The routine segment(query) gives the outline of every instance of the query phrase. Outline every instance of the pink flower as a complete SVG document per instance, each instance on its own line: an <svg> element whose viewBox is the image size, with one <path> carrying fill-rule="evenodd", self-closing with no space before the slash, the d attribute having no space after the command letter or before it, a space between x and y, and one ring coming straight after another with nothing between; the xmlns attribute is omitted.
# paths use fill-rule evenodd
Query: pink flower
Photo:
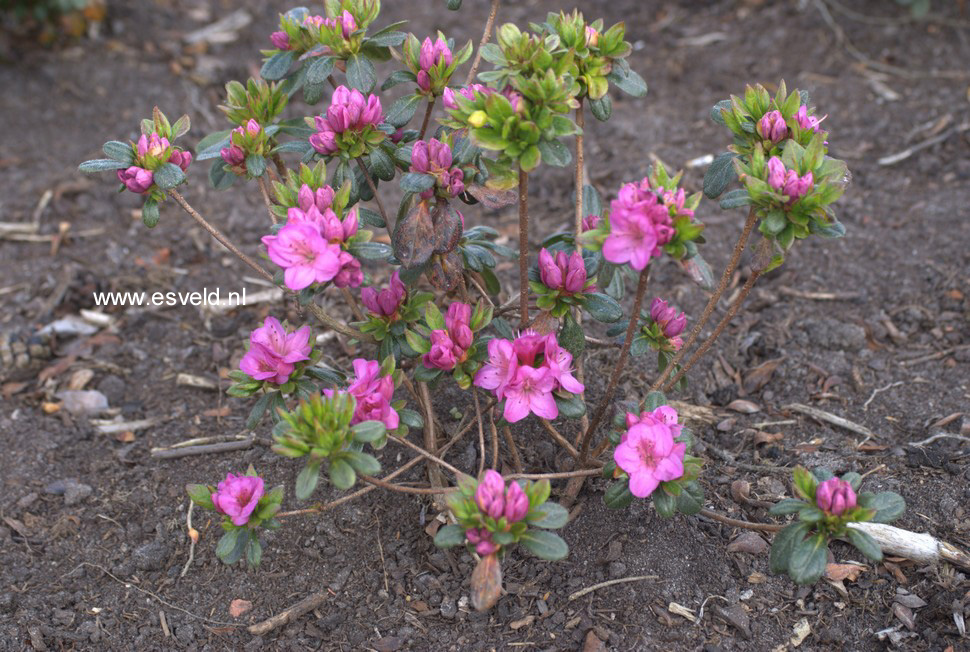
<svg viewBox="0 0 970 652"><path fill-rule="evenodd" d="M375 127L383 121L382 109L379 98L371 93L366 99L358 89L349 89L345 86L339 86L332 95L331 103L326 112L326 117L317 116L313 119L318 132L309 137L310 144L321 154L332 155L339 149L336 136L349 131L358 133L367 127Z"/></svg>
<svg viewBox="0 0 970 652"><path fill-rule="evenodd" d="M685 208L686 194L684 189L680 188L676 192L668 191L664 192L663 200L669 211L672 218L687 216L693 219L694 213L694 209Z"/></svg>
<svg viewBox="0 0 970 652"><path fill-rule="evenodd" d="M596 229L601 220L600 216L594 215L589 215L583 218L581 226L582 228L582 232L584 232Z"/></svg>
<svg viewBox="0 0 970 652"><path fill-rule="evenodd" d="M530 328L520 334L513 343L513 347L520 363L530 366L535 366L536 357L539 353L544 351L546 338Z"/></svg>
<svg viewBox="0 0 970 652"><path fill-rule="evenodd" d="M187 170L193 159L193 156L190 152L176 149L171 154L168 162L177 165L184 172Z"/></svg>
<svg viewBox="0 0 970 652"><path fill-rule="evenodd" d="M471 346L473 339L473 334L470 327L471 311L471 306L465 303L455 302L450 305L445 316L445 322L450 336L459 347L466 349Z"/></svg>
<svg viewBox="0 0 970 652"><path fill-rule="evenodd" d="M415 142L412 149L410 172L434 175L436 179L436 185L438 189L450 197L454 197L464 192L464 172L459 168L452 168L453 159L451 150L448 144L433 138L427 142L421 141ZM436 189L430 188L420 194L423 199L430 199L434 194Z"/></svg>
<svg viewBox="0 0 970 652"><path fill-rule="evenodd" d="M135 166L131 166L126 169L116 171L118 180L125 185L126 189L134 193L142 194L148 191L152 186L154 182L152 172L148 170Z"/></svg>
<svg viewBox="0 0 970 652"><path fill-rule="evenodd" d="M686 325L686 316L684 312L678 313L675 308L668 306L666 301L656 297L651 304L650 311L650 315L654 322L658 324L665 337L669 339L680 335L683 331Z"/></svg>
<svg viewBox="0 0 970 652"><path fill-rule="evenodd" d="M489 341L488 346L489 359L486 363L477 373L474 380L475 385L484 389L492 390L498 400L503 400L508 383L515 377L518 365L518 358L510 341L505 339L496 338Z"/></svg>
<svg viewBox="0 0 970 652"><path fill-rule="evenodd" d="M529 508L529 502L528 497L517 482L514 481L510 483L505 495L505 503L504 516L509 523L514 523L522 520L528 514Z"/></svg>
<svg viewBox="0 0 970 652"><path fill-rule="evenodd" d="M788 198L787 205L791 204L809 192L814 186L814 180L812 172L808 172L800 178L795 170L787 170L779 157L771 157L767 165L768 177L767 182L774 189L779 191Z"/></svg>
<svg viewBox="0 0 970 652"><path fill-rule="evenodd" d="M423 355L423 363L426 368L436 368L445 371L449 371L453 369L458 361L456 354L456 349L461 355L465 352L454 343L446 330L438 329L431 332L431 348L429 352Z"/></svg>
<svg viewBox="0 0 970 652"><path fill-rule="evenodd" d="M452 52L443 39L437 38L433 44L430 38L426 38L422 44L419 56L419 69L416 75L416 81L418 85L422 90L427 91L431 90L431 79L430 72L432 68L441 64L445 67L450 66L453 60Z"/></svg>
<svg viewBox="0 0 970 652"><path fill-rule="evenodd" d="M518 366L515 377L505 390L506 401L504 411L504 418L511 423L518 422L527 416L530 412L542 418L555 419L558 415L558 408L552 395L556 382L548 368L535 368L527 366Z"/></svg>
<svg viewBox="0 0 970 652"><path fill-rule="evenodd" d="M473 528L466 530L465 534L468 541L474 545L477 553L481 556L487 556L498 551L500 546L491 541L491 534L486 528Z"/></svg>
<svg viewBox="0 0 970 652"><path fill-rule="evenodd" d="M621 188L618 198L611 202L610 226L611 230L603 245L603 255L608 261L618 264L629 263L630 267L641 272L649 263L651 257L660 255L662 246L670 241L674 233L672 226L668 208L658 200L656 193L651 190L648 179L644 179L639 184L631 183L626 184Z"/></svg>
<svg viewBox="0 0 970 652"><path fill-rule="evenodd" d="M485 473L483 478L479 483L474 496L475 501L482 513L494 519L498 519L502 517L505 507L504 501L505 491L505 482L502 476L497 471L489 469Z"/></svg>
<svg viewBox="0 0 970 652"><path fill-rule="evenodd" d="M585 44L587 47L592 46L594 47L598 45L599 35L598 31L588 25L585 28Z"/></svg>
<svg viewBox="0 0 970 652"><path fill-rule="evenodd" d="M559 387L573 394L581 394L585 388L571 373L571 364L573 357L567 350L559 346L555 336L550 333L546 338L544 352L544 363Z"/></svg>
<svg viewBox="0 0 970 652"><path fill-rule="evenodd" d="M464 362L467 358L467 350L473 343L474 335L470 327L471 307L467 304L457 302L450 305L445 316L446 329L437 329L431 332L431 350L422 357L426 368L435 368L447 371L454 369L456 365Z"/></svg>
<svg viewBox="0 0 970 652"><path fill-rule="evenodd" d="M379 292L372 287L362 288L361 293L361 299L365 307L373 314L383 317L393 317L407 296L406 289L399 276L399 271L395 270L391 276L389 287Z"/></svg>
<svg viewBox="0 0 970 652"><path fill-rule="evenodd" d="M766 113L756 125L756 129L759 135L764 139L769 141L774 144L783 141L788 135L788 129L787 124L780 111L774 110Z"/></svg>
<svg viewBox="0 0 970 652"><path fill-rule="evenodd" d="M808 107L805 105L801 105L794 116L796 121L802 129L810 129L817 134L821 130L820 125L821 121L825 118L820 119L815 116L808 115Z"/></svg>
<svg viewBox="0 0 970 652"><path fill-rule="evenodd" d="M842 515L846 510L854 508L857 503L856 495L849 482L840 479L836 477L832 477L818 485L816 492L816 504L822 510L837 516Z"/></svg>
<svg viewBox="0 0 970 652"><path fill-rule="evenodd" d="M313 284L332 280L341 271L340 247L325 241L314 226L306 223L285 224L275 235L264 236L261 241L266 245L270 259L284 270L284 283L292 290L301 290Z"/></svg>
<svg viewBox="0 0 970 652"><path fill-rule="evenodd" d="M291 49L289 37L285 31L278 31L271 34L270 39L272 44L276 49L286 51Z"/></svg>
<svg viewBox="0 0 970 652"><path fill-rule="evenodd" d="M311 189L309 185L303 184L298 192L298 205L301 210L305 212L314 207L321 213L330 208L335 194L334 190L329 186L323 186L315 191Z"/></svg>
<svg viewBox="0 0 970 652"><path fill-rule="evenodd" d="M445 108L454 110L459 107L455 98L456 92L470 101L474 101L476 92L481 94L488 95L495 92L495 90L481 84L475 83L466 87L457 89L446 88L443 92L443 103Z"/></svg>
<svg viewBox="0 0 970 652"><path fill-rule="evenodd" d="M540 279L545 286L553 290L560 290L568 294L575 294L582 293L585 289L587 279L585 266L581 252L577 250L568 255L563 251L558 251L554 259L547 249L541 248L539 256L539 265Z"/></svg>
<svg viewBox="0 0 970 652"><path fill-rule="evenodd" d="M628 429L614 453L614 459L618 467L630 476L629 488L633 495L642 498L648 497L662 482L675 480L683 475L684 471L683 461L686 450L686 443L675 443L671 427L664 423L657 421L653 423L637 423Z"/></svg>
<svg viewBox="0 0 970 652"><path fill-rule="evenodd" d="M218 484L217 491L210 496L217 513L228 515L235 526L243 526L247 524L260 499L264 494L264 481L258 477L241 475L237 476L228 472L226 479Z"/></svg>
<svg viewBox="0 0 970 652"><path fill-rule="evenodd" d="M157 159L162 157L163 153L171 147L167 138L159 136L153 133L149 136L142 134L137 144L137 149L138 157L142 159L149 155Z"/></svg>
<svg viewBox="0 0 970 652"><path fill-rule="evenodd" d="M352 425L363 421L372 420L382 421L387 429L394 430L399 426L399 415L390 404L394 391L394 382L392 376L380 376L380 364L376 361L371 361L359 358L352 361L356 378L348 387L346 391L356 397L357 404ZM326 389L323 393L328 396L333 396L333 390Z"/></svg>
<svg viewBox="0 0 970 652"><path fill-rule="evenodd" d="M343 38L348 39L353 32L357 31L358 26L353 15L349 11L344 10L340 18L340 22Z"/></svg>
<svg viewBox="0 0 970 652"><path fill-rule="evenodd" d="M220 155L225 162L232 166L240 166L244 165L246 157L245 151L240 147L238 145L230 144L230 146L222 148L220 151Z"/></svg>
<svg viewBox="0 0 970 652"><path fill-rule="evenodd" d="M277 385L281 385L286 383L294 369L294 364L284 361L265 345L253 342L247 352L240 361L240 369L245 373L256 380L268 381Z"/></svg>
<svg viewBox="0 0 970 652"><path fill-rule="evenodd" d="M258 344L263 346L283 361L288 363L292 363L309 359L312 347L309 341L310 331L309 326L304 326L291 333L287 333L280 322L275 317L266 316L263 327L253 330L250 336L251 343Z"/></svg>

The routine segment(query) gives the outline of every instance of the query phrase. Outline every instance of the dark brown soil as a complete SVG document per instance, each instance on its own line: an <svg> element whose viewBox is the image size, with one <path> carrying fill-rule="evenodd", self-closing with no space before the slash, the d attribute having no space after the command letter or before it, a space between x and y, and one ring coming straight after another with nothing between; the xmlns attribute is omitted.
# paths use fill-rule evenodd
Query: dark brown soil
<svg viewBox="0 0 970 652"><path fill-rule="evenodd" d="M438 552L423 528L437 514L429 500L377 492L318 518L292 519L267 541L260 571L224 567L214 556L217 524L195 511L202 540L186 577L185 482L210 482L253 463L270 484L285 483L289 509L298 466L259 446L243 452L170 461L152 459L148 450L196 436L234 434L242 430L248 402L175 384L178 371L216 378L220 369L235 367L243 339L268 310L301 319L294 305L254 305L206 323L197 308L116 311L117 327L91 340L59 340L56 355L74 361L42 381L37 374L51 359L9 374L0 413L0 444L3 450L0 538L0 649L100 650L239 649L408 650L577 649L598 639L615 650L784 650L803 619L811 630L799 649L886 649L875 633L894 626L902 648L921 650L965 649L953 613L967 613L970 580L950 567L924 568L903 561L868 568L855 580L800 589L767 571L767 553L728 552L739 531L701 518L662 520L644 503L616 513L602 506L602 481L589 482L578 500L583 512L562 531L571 548L568 560L550 565L514 550L504 565L507 594L489 614L474 613L467 603L471 556ZM674 168L726 146L726 132L707 120L710 105L754 81L807 88L827 120L833 154L849 161L854 180L839 208L849 233L843 240L801 242L780 271L759 282L747 309L693 374L683 400L712 410L713 424L698 423L708 507L751 520L769 520L764 508L737 505L729 491L733 480L748 480L753 498L771 501L788 487L787 473L747 471L710 453L716 446L750 467L809 465L872 473L869 487L899 491L910 507L898 524L966 546L970 541L967 440L940 439L921 450L907 445L939 432L966 434L967 414L933 426L951 414L970 411L970 222L970 153L965 130L892 166L876 162L970 119L966 74L943 78L928 71L963 70L970 57L967 22L949 2L932 3L951 18L917 24L889 0L851 3L856 11L889 19L864 22L829 10L854 47L876 62L864 66L836 36L815 2L582 2L586 15L624 21L636 49L630 61L651 85L647 99L614 98L614 119L604 126L588 119L588 173L606 197L623 181L643 177L655 156ZM45 190L55 195L40 217L40 233L51 234L66 220L74 233L101 228L104 234L68 240L52 257L49 244L0 241L0 332L18 336L91 305L96 290L256 290L244 271L173 206L164 206L160 226L149 232L133 214L134 197L114 194L109 179L82 179L75 167L109 139L129 139L156 102L168 115L191 114L194 140L223 126L216 109L224 81L254 75L281 2L113 2L102 37L52 52L18 46L0 70L0 222L28 222ZM87 420L41 409L79 368L94 371L88 387L100 389L125 419L158 419L127 442L97 432ZM196 165L187 198L252 254L267 225L257 190L218 194L206 186L203 165ZM418 34L440 28L461 41L479 37L487 2L467 0L461 14L446 13L443 0L385 1L387 21L413 17ZM531 197L539 234L564 225L571 218L570 172L542 170ZM235 41L197 57L181 50L181 36L241 6L254 18ZM709 226L705 254L717 271L724 263L744 216L704 201L698 214ZM653 275L653 289L697 315L706 297L673 265L663 261ZM322 589L332 594L326 605L285 627L255 639L243 629ZM874 445L858 447L862 437L785 410L792 402L814 405L875 430ZM520 444L531 469L554 470L554 449L538 429L524 433ZM782 360L768 384L747 396L737 382L759 363ZM539 19L557 3L531 0L501 11L500 21ZM597 398L613 354L600 350L589 361L590 395ZM659 579L620 584L569 602L570 593L599 582L639 575ZM900 590L925 600L905 626L893 606ZM474 469L477 449L470 435L448 458L458 466ZM511 233L513 214L468 214ZM762 409L747 416L723 407L741 396ZM437 404L468 411L466 397L446 391ZM696 625L668 610L672 602L704 614ZM233 620L228 610L234 598L252 601L252 612ZM382 453L385 469L407 459L393 446ZM835 544L835 561L862 560L852 548ZM688 189L700 188L702 167L686 171ZM637 397L646 382L632 379L621 391ZM345 363L349 353L331 341L330 358ZM846 299L799 298L798 293L834 293ZM762 444L755 431L782 435ZM316 497L338 495L327 486Z"/></svg>

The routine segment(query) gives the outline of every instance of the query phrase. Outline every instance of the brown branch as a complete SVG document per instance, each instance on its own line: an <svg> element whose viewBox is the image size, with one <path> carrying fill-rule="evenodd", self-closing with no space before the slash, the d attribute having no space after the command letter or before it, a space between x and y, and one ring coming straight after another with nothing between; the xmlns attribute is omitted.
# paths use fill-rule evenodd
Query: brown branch
<svg viewBox="0 0 970 652"><path fill-rule="evenodd" d="M278 219L272 209L272 203L264 176L259 176L257 180L267 210L271 220L274 225L278 223Z"/></svg>
<svg viewBox="0 0 970 652"><path fill-rule="evenodd" d="M341 293L346 303L347 303L355 317L359 321L366 321L367 317L363 313L356 299L347 287L340 288Z"/></svg>
<svg viewBox="0 0 970 652"><path fill-rule="evenodd" d="M477 474L480 478L484 470L485 460L485 440L483 418L479 398L477 392L477 387L473 387L473 396L476 412L476 422L478 425L479 451L480 456Z"/></svg>
<svg viewBox="0 0 970 652"><path fill-rule="evenodd" d="M282 612L267 619L259 623L252 625L248 628L249 633L255 636L261 636L275 629L293 621L303 615L317 608L323 604L332 596L327 592L321 592L312 594Z"/></svg>
<svg viewBox="0 0 970 652"><path fill-rule="evenodd" d="M422 456L432 461L454 473L458 474L462 472L458 469L446 461L415 444L401 437L390 437L388 439L413 450Z"/></svg>
<svg viewBox="0 0 970 652"><path fill-rule="evenodd" d="M703 327L710 318L719 300L727 288L734 271L737 267L744 249L757 219L754 207L749 212L741 234L736 244L729 262L724 271L717 287L711 296L702 314L691 331L689 337L665 369L652 385L649 391L655 391L659 389L674 371L698 338Z"/></svg>
<svg viewBox="0 0 970 652"><path fill-rule="evenodd" d="M372 192L374 201L376 202L380 213L384 221L389 233L392 233L393 229L387 213L380 198L376 185L361 158L355 160Z"/></svg>
<svg viewBox="0 0 970 652"><path fill-rule="evenodd" d="M588 477L602 474L602 467L597 467L564 472L532 474L524 473L516 473L505 476L506 480L524 479L535 480L541 480L546 479L550 480L557 479L566 479L580 477Z"/></svg>
<svg viewBox="0 0 970 652"><path fill-rule="evenodd" d="M520 166L519 175L519 190L518 197L519 219L519 250L520 322L521 328L525 329L530 324L529 307L528 270L528 260L529 244L528 240L529 226L528 203L528 175Z"/></svg>
<svg viewBox="0 0 970 652"><path fill-rule="evenodd" d="M490 12L474 59L465 82L465 86L469 85L473 82L482 58L482 49L489 42L500 2L500 0L492 0Z"/></svg>
<svg viewBox="0 0 970 652"><path fill-rule="evenodd" d="M610 376L606 392L600 402L589 426L584 433L580 448L581 452L581 459L584 464L588 459L589 448L592 437L610 405L624 368L634 336L639 325L640 310L649 279L649 265L641 271L638 281L634 304L622 348Z"/></svg>
<svg viewBox="0 0 970 652"><path fill-rule="evenodd" d="M420 130L418 140L423 140L427 130L436 100L437 99L432 95L428 101L426 110Z"/></svg>
<svg viewBox="0 0 970 652"><path fill-rule="evenodd" d="M731 305L728 311L715 328L714 332L703 343L674 377L666 385L664 391L669 391L710 348L738 311L755 283L762 273L758 270L754 270L743 286L738 296Z"/></svg>
<svg viewBox="0 0 970 652"><path fill-rule="evenodd" d="M779 531L785 527L784 525L755 523L734 519L710 510L702 508L699 513L701 515L730 526L759 531L770 532L775 532Z"/></svg>
<svg viewBox="0 0 970 652"><path fill-rule="evenodd" d="M434 412L427 383L419 382L419 389L425 414L424 435L424 443L427 454L434 455L437 451L437 446L434 427ZM437 488L445 486L439 469L434 466L428 466L429 477L432 487Z"/></svg>
<svg viewBox="0 0 970 652"><path fill-rule="evenodd" d="M507 425L503 427L503 435L513 459L513 466L517 474L521 474L523 471L522 461L517 447L511 433L509 426Z"/></svg>
<svg viewBox="0 0 970 652"><path fill-rule="evenodd" d="M546 419L540 419L540 422L544 428L556 442L566 450L574 459L579 460L580 454L568 440Z"/></svg>
<svg viewBox="0 0 970 652"><path fill-rule="evenodd" d="M492 469L497 470L499 469L499 444L497 428L494 419L494 410L488 408L491 440L492 462Z"/></svg>

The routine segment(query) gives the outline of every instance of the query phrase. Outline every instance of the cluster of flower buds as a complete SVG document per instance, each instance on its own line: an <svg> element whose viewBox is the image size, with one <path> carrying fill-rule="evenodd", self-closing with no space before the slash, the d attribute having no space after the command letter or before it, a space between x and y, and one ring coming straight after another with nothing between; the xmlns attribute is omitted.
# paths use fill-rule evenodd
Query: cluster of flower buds
<svg viewBox="0 0 970 652"><path fill-rule="evenodd" d="M351 159L360 157L381 142L387 136L377 128L383 120L383 113L379 97L375 95L364 96L360 91L340 85L334 92L325 117L317 116L312 119L308 118L308 123L318 131L309 138L310 145L320 154L330 156L340 153Z"/></svg>
<svg viewBox="0 0 970 652"><path fill-rule="evenodd" d="M240 369L252 379L279 385L287 383L295 368L295 363L309 360L312 349L309 326L304 326L293 332L288 333L277 319L271 316L267 316L262 327L256 329L251 332L249 349L240 362Z"/></svg>
<svg viewBox="0 0 970 652"><path fill-rule="evenodd" d="M809 192L814 187L814 179L811 171L800 177L796 171L791 169L786 169L784 164L780 158L775 156L770 158L766 165L767 175L767 182L771 187L787 197L786 206L789 206Z"/></svg>
<svg viewBox="0 0 970 652"><path fill-rule="evenodd" d="M498 400L505 400L504 417L510 423L520 421L531 413L546 419L558 418L559 410L553 392L579 394L584 391L584 386L571 373L572 355L560 346L554 333L543 335L531 330L526 330L513 341L496 337L488 342L488 361L475 376L474 385L492 391Z"/></svg>
<svg viewBox="0 0 970 652"><path fill-rule="evenodd" d="M453 158L451 149L448 143L432 138L427 141L418 141L414 143L411 154L411 163L410 172L433 176L435 180L435 186L420 193L421 199L429 199L437 194L446 199L454 198L464 192L464 173L461 168L453 167Z"/></svg>
<svg viewBox="0 0 970 652"><path fill-rule="evenodd" d="M454 54L444 35L439 32L435 38L425 38L422 42L412 34L408 35L401 48L402 60L407 69L403 72L404 78L413 80L418 88L417 94L432 97L440 96L446 91L447 85L456 68L466 61L472 53L472 46L471 42Z"/></svg>
<svg viewBox="0 0 970 652"><path fill-rule="evenodd" d="M400 426L399 415L392 402L395 386L393 375L383 370L381 364L377 361L358 358L353 361L355 377L345 391L357 400L351 425L367 421L379 421L391 432ZM334 390L326 389L323 393L329 397L334 395Z"/></svg>
<svg viewBox="0 0 970 652"><path fill-rule="evenodd" d="M850 483L837 477L833 477L820 483L816 490L816 505L822 511L835 516L841 516L845 511L856 507L857 497Z"/></svg>
<svg viewBox="0 0 970 652"><path fill-rule="evenodd" d="M247 170L247 158L251 155L262 157L269 149L268 137L260 124L255 119L249 119L245 126L237 127L231 131L228 145L220 150L220 156L236 175L240 176L257 172L261 175L265 168L265 163L260 170Z"/></svg>
<svg viewBox="0 0 970 652"><path fill-rule="evenodd" d="M524 519L528 513L530 508L528 497L517 482L511 482L507 489L504 478L495 470L487 470L474 495L474 500L482 515L497 521L504 518L507 524L511 525ZM485 527L468 529L465 533L467 540L472 544L479 555L484 556L497 552L501 546L492 541L491 532Z"/></svg>
<svg viewBox="0 0 970 652"><path fill-rule="evenodd" d="M143 133L133 148L135 156L133 165L126 168L117 170L117 177L127 190L137 194L146 194L154 184L154 171L166 163L171 163L179 167L183 172L187 170L193 159L192 153L173 146L166 137L151 132L150 136Z"/></svg>
<svg viewBox="0 0 970 652"><path fill-rule="evenodd" d="M454 110L459 108L456 96L460 96L467 100L472 101L476 101L476 93L480 94L486 97L499 91L479 83L473 83L473 84L457 89L448 88L444 89L442 98L445 109ZM522 96L510 87L506 87L501 93L509 102L515 112L517 113L524 109L524 105Z"/></svg>
<svg viewBox="0 0 970 652"><path fill-rule="evenodd" d="M262 241L266 246L270 259L284 270L284 282L291 290L301 290L314 284L331 281L338 287L358 287L363 280L360 262L346 250L351 241L358 232L358 211L355 206L341 218L334 209L335 192L328 185L314 191L307 185L303 185L298 193L298 206L287 209L287 222L273 235L263 236Z"/></svg>
<svg viewBox="0 0 970 652"><path fill-rule="evenodd" d="M686 453L686 443L674 441L681 436L682 427L678 423L678 413L670 406L660 406L654 410L642 412L639 416L633 413L626 413L627 428L614 452L614 460L617 467L629 475L629 490L635 497L646 498L664 482L680 479L685 473L684 461Z"/></svg>
<svg viewBox="0 0 970 652"><path fill-rule="evenodd" d="M652 301L649 312L652 324L647 327L657 344L657 348L678 351L683 344L680 334L684 331L687 321L686 313L679 312L674 308L668 305L666 301L658 297Z"/></svg>
<svg viewBox="0 0 970 652"><path fill-rule="evenodd" d="M226 531L216 548L216 555L226 564L233 564L244 557L252 568L259 565L262 555L262 548L259 541L258 528L277 529L281 526L275 518L281 507L284 493L281 485L267 492L264 481L251 466L244 475L237 475L230 472L216 487L200 484L188 484L185 489L193 503L202 508L213 511L223 516L222 528ZM198 532L191 528L188 533L195 541L198 537Z"/></svg>
<svg viewBox="0 0 970 652"><path fill-rule="evenodd" d="M584 305L588 293L596 292L595 279L587 279L587 270L582 251L576 248L570 255L561 250L552 253L544 247L540 250L538 261L538 281L533 280L529 282L530 289L537 295L537 307L541 310L549 311L554 317L563 317L574 305Z"/></svg>
<svg viewBox="0 0 970 652"><path fill-rule="evenodd" d="M398 310L406 300L408 295L406 287L400 279L399 271L395 270L391 275L389 286L379 291L372 287L361 288L361 301L371 314L380 317L394 321L398 318Z"/></svg>
<svg viewBox="0 0 970 652"><path fill-rule="evenodd" d="M443 371L450 371L467 359L468 351L474 340L474 334L470 326L472 311L471 305L455 302L449 306L444 318L446 328L432 330L430 335L431 347L428 353L424 354L423 361L425 367L439 369Z"/></svg>
<svg viewBox="0 0 970 652"><path fill-rule="evenodd" d="M290 11L280 16L280 29L269 36L274 50L265 51L264 54L292 51L299 54L309 51L320 54L334 54L338 56L344 56L353 52L358 40L354 35L362 25L351 11L344 9L336 16L311 15L305 7Z"/></svg>

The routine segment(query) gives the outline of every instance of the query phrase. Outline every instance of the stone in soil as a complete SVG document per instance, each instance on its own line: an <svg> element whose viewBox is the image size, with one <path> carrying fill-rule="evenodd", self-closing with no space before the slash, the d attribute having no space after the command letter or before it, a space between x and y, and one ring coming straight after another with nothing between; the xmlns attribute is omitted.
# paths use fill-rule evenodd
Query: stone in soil
<svg viewBox="0 0 970 652"><path fill-rule="evenodd" d="M169 554L169 548L162 541L154 541L138 547L132 552L132 559L135 565L139 570L150 571L163 570Z"/></svg>

